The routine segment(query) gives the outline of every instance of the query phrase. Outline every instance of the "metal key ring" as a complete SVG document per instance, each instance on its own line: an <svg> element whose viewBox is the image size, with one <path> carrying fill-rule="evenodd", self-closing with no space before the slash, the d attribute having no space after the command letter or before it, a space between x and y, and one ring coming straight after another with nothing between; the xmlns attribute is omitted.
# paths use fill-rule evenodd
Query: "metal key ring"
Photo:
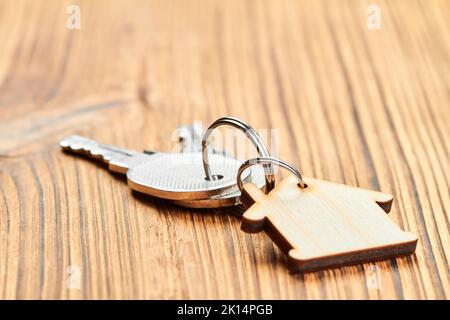
<svg viewBox="0 0 450 320"><path fill-rule="evenodd" d="M291 172L299 180L298 186L301 188L306 188L307 184L303 180L301 173L292 165L282 160L276 158L270 157L259 157L257 158L249 159L242 164L239 169L237 175L237 184L241 192L243 185L241 178L242 173L248 168L255 165L260 164L274 164L284 168Z"/></svg>
<svg viewBox="0 0 450 320"><path fill-rule="evenodd" d="M212 123L206 131L203 137L202 142L202 149L203 165L206 177L207 180L215 179L215 176L212 175L208 160L207 141L213 130L219 126L228 125L238 129L242 131L246 136L253 144L256 148L258 153L261 157L270 157L270 154L267 148L262 139L256 131L249 125L243 121L233 117L227 116L218 119ZM275 184L275 178L273 173L273 169L269 163L264 166L266 187L265 188L265 193L267 193L274 188Z"/></svg>

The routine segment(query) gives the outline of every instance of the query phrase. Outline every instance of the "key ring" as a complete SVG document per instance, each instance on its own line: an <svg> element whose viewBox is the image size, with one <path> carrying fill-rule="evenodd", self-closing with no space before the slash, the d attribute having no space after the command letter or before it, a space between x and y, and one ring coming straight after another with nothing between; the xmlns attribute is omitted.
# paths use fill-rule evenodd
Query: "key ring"
<svg viewBox="0 0 450 320"><path fill-rule="evenodd" d="M303 180L301 173L292 165L282 160L276 158L270 157L259 157L257 158L249 159L242 164L239 169L237 175L237 185L242 193L243 184L241 178L242 173L248 168L255 165L260 164L274 164L284 168L291 172L299 180L298 186L301 188L306 188L307 184Z"/></svg>
<svg viewBox="0 0 450 320"><path fill-rule="evenodd" d="M270 157L270 154L267 148L262 139L256 131L249 125L243 121L233 117L227 116L218 119L212 123L206 131L203 137L202 142L202 151L203 165L207 181L216 179L216 176L212 175L208 160L207 141L213 130L218 127L225 125L229 125L242 131L246 136L253 144L256 148L258 153L261 157ZM267 193L274 188L275 184L275 179L273 169L269 163L264 165L266 187L265 188L265 193Z"/></svg>

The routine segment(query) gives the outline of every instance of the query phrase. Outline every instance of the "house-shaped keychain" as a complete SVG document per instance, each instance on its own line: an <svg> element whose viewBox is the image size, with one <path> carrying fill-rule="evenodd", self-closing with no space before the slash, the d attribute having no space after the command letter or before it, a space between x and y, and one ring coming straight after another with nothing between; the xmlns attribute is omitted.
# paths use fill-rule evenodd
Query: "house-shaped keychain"
<svg viewBox="0 0 450 320"><path fill-rule="evenodd" d="M245 162L239 170L238 183L242 189L241 200L247 209L243 215L241 229L246 232L253 233L264 230L283 252L288 255L288 267L291 272L308 272L333 267L385 259L412 254L415 250L418 238L415 234L403 231L390 220L386 215L390 210L393 199L392 195L314 179L303 179L296 169L282 161L272 158L256 158ZM268 164L274 163L287 168L297 176L290 175L266 195L252 183L242 185L240 174L247 168L258 163Z"/></svg>

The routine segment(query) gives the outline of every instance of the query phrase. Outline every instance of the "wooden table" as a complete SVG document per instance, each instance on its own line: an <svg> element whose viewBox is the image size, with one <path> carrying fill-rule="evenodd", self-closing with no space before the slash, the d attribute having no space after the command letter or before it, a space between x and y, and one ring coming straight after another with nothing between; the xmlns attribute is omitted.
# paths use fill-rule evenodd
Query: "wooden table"
<svg viewBox="0 0 450 320"><path fill-rule="evenodd" d="M450 297L449 167L450 129L450 1L375 1L381 11L381 29L367 29L371 1L100 1L79 1L81 29L67 29L69 1L10 1L0 1L0 297L7 299L213 298L362 299L446 299ZM198 120L205 126L224 114L242 118L258 129L278 129L280 141L279 156L299 167L305 175L391 193L396 197L390 218L402 228L420 235L416 254L410 257L295 276L287 273L283 255L264 234L248 235L239 230L240 221L227 210L188 210L131 193L122 179L91 162L62 153L57 143L63 136L76 133L132 149L172 150L175 142L170 138L175 127Z"/></svg>

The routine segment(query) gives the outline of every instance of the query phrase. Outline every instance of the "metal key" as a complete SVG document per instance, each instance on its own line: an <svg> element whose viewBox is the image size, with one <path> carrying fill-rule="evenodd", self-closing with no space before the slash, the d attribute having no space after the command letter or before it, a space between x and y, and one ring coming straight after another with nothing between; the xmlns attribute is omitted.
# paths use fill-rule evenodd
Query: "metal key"
<svg viewBox="0 0 450 320"><path fill-rule="evenodd" d="M212 181L205 180L201 165L201 154L197 152L180 154L174 153L161 153L147 154L98 143L94 141L78 136L72 136L62 140L60 143L63 149L100 159L107 163L111 171L127 174L129 185L133 190L168 199L176 199L178 205L184 205L183 201L187 201L187 207L215 207L222 206L226 202L230 205L237 203L236 199L239 195L236 185L235 173L241 162L235 159L217 154L212 155L211 162L218 172L223 173L223 179Z"/></svg>
<svg viewBox="0 0 450 320"><path fill-rule="evenodd" d="M236 179L235 175L239 167L240 162L232 158L217 154L212 154L210 162L211 166L215 168L216 172L220 172L221 179L211 180L205 179L204 172L201 165L202 161L202 153L161 153L153 155L152 160L135 166L130 167L127 173L128 185L134 190L162 198L174 200L193 200L204 199L224 193L229 193L236 185Z"/></svg>
<svg viewBox="0 0 450 320"><path fill-rule="evenodd" d="M223 193L219 195L210 197L208 199L190 200L173 200L174 203L180 206L192 208L214 208L236 206L241 204L240 197L241 192L237 186L231 189L228 193ZM202 152L202 146L201 142L204 134L204 131L201 124L195 122L191 125L186 125L177 129L177 133L181 144L181 152ZM261 167L253 167L247 182L251 182L261 188L265 187L264 169ZM217 150L210 146L209 147L209 153L217 153L229 156L227 152L223 150ZM148 153L154 153L151 151L145 151Z"/></svg>
<svg viewBox="0 0 450 320"><path fill-rule="evenodd" d="M240 197L241 193L237 186L231 189L228 193L223 193L216 196L209 197L208 199L188 200L173 200L174 203L178 205L183 207L194 208L215 208L236 206L241 205ZM246 182L250 182L263 189L265 185L265 173L263 167L257 167L250 169L252 170L249 177L247 178Z"/></svg>
<svg viewBox="0 0 450 320"><path fill-rule="evenodd" d="M93 140L76 135L63 138L60 142L60 145L64 151L70 151L74 153L81 154L92 158L101 160L108 165L109 171L125 174L127 173L129 168L140 164L147 161L151 161L156 153L151 154L149 153L142 153L105 144L101 144Z"/></svg>

